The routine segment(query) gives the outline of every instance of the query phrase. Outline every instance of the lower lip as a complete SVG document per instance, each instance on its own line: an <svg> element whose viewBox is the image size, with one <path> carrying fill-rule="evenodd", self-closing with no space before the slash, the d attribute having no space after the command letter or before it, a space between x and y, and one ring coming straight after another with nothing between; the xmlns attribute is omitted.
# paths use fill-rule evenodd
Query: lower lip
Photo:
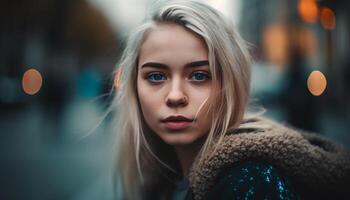
<svg viewBox="0 0 350 200"><path fill-rule="evenodd" d="M182 130L187 128L193 123L191 122L182 121L180 122L166 122L164 123L166 128L173 130Z"/></svg>

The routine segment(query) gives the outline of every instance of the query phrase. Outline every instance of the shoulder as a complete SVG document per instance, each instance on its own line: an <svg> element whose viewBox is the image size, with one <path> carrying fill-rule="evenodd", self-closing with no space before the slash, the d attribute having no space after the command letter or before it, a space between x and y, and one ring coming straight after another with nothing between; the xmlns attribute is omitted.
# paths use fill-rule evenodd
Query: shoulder
<svg viewBox="0 0 350 200"><path fill-rule="evenodd" d="M298 199L293 191L293 190L287 177L275 167L269 164L265 164L260 162L251 161L247 161L236 165L226 169L221 172L216 180L214 185L209 191L206 199L276 199Z"/></svg>

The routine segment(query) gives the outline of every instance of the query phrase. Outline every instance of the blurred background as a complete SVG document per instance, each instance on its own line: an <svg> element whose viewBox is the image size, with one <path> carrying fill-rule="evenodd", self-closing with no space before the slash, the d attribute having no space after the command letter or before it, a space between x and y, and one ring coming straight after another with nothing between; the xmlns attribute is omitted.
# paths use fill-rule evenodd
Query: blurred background
<svg viewBox="0 0 350 200"><path fill-rule="evenodd" d="M104 114L111 99L110 91L114 84L113 71L125 44L124 40L133 28L142 22L148 7L154 4L153 0L3 0L0 7L0 149L0 199L70 199L74 200L105 199L112 199L115 189L112 185L112 176L115 153L115 145L110 116ZM350 5L344 0L202 0L218 9L232 21L244 39L251 43L251 51L254 57L252 88L252 104L264 106L267 110L265 115L285 124L324 135L350 148L350 67L349 42L350 28Z"/></svg>

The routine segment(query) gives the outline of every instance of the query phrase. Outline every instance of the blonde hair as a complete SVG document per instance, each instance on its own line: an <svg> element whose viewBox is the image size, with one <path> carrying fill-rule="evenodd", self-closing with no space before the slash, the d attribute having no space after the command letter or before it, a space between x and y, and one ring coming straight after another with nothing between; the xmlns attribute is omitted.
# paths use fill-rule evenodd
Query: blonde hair
<svg viewBox="0 0 350 200"><path fill-rule="evenodd" d="M155 170L164 175L171 181L175 177L170 175L176 171L173 165L163 160L157 151L157 145L165 145L158 141L155 142L145 124L139 104L137 93L137 70L139 50L143 42L153 27L163 23L175 23L200 36L207 45L209 64L214 86L220 89L217 95L204 103L209 103L209 108L216 112L212 112L212 125L205 142L197 158L199 163L204 155L209 154L209 150L218 146L228 130L238 128L243 118L250 94L250 58L246 43L235 31L232 24L223 17L219 12L207 5L196 1L187 0L185 1L170 1L159 4L152 11L145 23L135 30L128 40L126 47L119 63L120 83L113 104L118 115L117 129L118 139L118 174L121 179L125 199L138 199L146 186L147 179L151 179Z"/></svg>

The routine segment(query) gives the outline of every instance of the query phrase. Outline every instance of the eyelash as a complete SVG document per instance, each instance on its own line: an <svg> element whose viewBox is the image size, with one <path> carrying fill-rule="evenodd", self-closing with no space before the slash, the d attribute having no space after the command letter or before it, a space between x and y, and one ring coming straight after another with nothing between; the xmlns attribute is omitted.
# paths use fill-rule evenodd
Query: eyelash
<svg viewBox="0 0 350 200"><path fill-rule="evenodd" d="M204 76L204 80L193 80L196 81L200 82L205 81L211 78L209 74L205 72L197 71L199 72L195 72L191 74L191 78L192 77L195 75L199 75L197 74Z"/></svg>
<svg viewBox="0 0 350 200"><path fill-rule="evenodd" d="M161 78L166 78L163 73L157 72L153 72L146 75L148 76L146 78L151 82L159 82L167 79L157 80L151 80L151 77L155 75L156 75L160 76L159 75L164 76Z"/></svg>
<svg viewBox="0 0 350 200"><path fill-rule="evenodd" d="M164 73L160 72L154 72L150 73L146 75L146 79L152 83L159 83L165 80L166 80L166 75L165 77ZM211 78L211 77L207 72L199 71L195 71L197 72L193 72L190 77L191 80L195 82L203 82ZM202 80L192 80L191 78L195 75L199 75L204 76L204 79ZM155 78L154 76L157 75L157 76L161 75L163 77L157 77L161 79L159 80L152 80L152 77Z"/></svg>

